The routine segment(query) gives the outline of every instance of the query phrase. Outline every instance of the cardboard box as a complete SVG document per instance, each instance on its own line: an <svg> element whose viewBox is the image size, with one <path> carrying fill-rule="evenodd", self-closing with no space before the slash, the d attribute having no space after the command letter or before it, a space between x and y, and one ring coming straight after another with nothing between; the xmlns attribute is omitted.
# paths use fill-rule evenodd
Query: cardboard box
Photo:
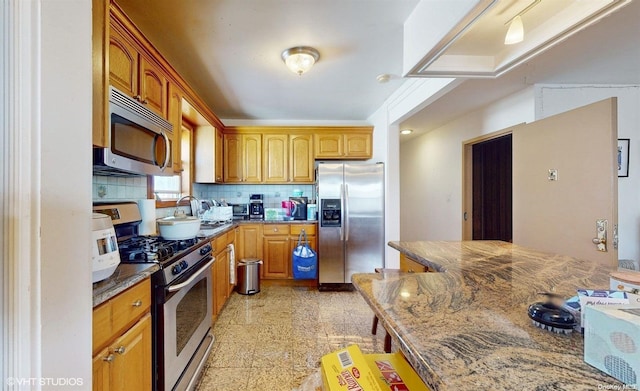
<svg viewBox="0 0 640 391"><path fill-rule="evenodd" d="M401 353L397 352L392 354L365 354L364 356L369 366L376 376L379 384L382 389L386 391L429 391L429 389L407 361Z"/></svg>
<svg viewBox="0 0 640 391"><path fill-rule="evenodd" d="M323 391L430 391L400 353L390 354L363 354L357 345L352 345L346 348L336 351L322 357L321 364L321 370L323 382Z"/></svg>
<svg viewBox="0 0 640 391"><path fill-rule="evenodd" d="M630 305L598 306L588 306L583 309L586 322L584 337L584 360L589 364L632 387L638 387L640 383L640 305Z"/></svg>

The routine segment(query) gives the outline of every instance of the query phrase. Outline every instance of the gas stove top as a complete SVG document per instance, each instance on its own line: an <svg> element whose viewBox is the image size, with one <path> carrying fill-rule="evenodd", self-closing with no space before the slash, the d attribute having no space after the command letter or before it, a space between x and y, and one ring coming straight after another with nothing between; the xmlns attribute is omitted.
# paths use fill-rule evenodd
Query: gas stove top
<svg viewBox="0 0 640 391"><path fill-rule="evenodd" d="M179 255L190 248L195 246L204 239L194 238L183 240L166 240L161 237L155 236L138 236L130 238L118 243L121 260L124 263L157 263L162 265L168 262L174 257Z"/></svg>

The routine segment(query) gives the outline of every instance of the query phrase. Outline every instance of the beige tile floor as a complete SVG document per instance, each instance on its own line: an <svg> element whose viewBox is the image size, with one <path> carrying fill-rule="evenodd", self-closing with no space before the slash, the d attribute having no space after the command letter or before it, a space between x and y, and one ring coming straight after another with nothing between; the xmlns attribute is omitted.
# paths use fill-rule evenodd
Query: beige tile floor
<svg viewBox="0 0 640 391"><path fill-rule="evenodd" d="M198 387L198 391L222 391L233 390L264 391L291 390L299 385L310 375L317 373L322 355L352 344L358 344L364 353L383 352L384 331L380 325L376 336L371 334L373 313L358 292L318 292L316 288L281 286L263 286L260 293L249 296L233 293L214 326L215 343Z"/></svg>

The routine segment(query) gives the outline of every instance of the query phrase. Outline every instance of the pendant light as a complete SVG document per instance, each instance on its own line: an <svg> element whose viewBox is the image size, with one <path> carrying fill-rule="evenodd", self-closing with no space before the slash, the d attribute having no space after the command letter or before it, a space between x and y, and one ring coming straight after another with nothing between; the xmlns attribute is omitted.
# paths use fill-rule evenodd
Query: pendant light
<svg viewBox="0 0 640 391"><path fill-rule="evenodd" d="M524 27L522 19L522 15L523 15L537 5L542 0L535 0L511 19L505 23L509 25L505 38L504 43L506 45L510 45L518 43L523 41L524 37Z"/></svg>
<svg viewBox="0 0 640 391"><path fill-rule="evenodd" d="M523 41L524 37L524 28L521 16L517 15L511 22L505 37L504 44L509 45L515 44Z"/></svg>
<svg viewBox="0 0 640 391"><path fill-rule="evenodd" d="M299 75L301 75L309 70L319 59L319 52L314 48L306 46L300 46L287 49L282 52L281 56L287 67L293 72Z"/></svg>

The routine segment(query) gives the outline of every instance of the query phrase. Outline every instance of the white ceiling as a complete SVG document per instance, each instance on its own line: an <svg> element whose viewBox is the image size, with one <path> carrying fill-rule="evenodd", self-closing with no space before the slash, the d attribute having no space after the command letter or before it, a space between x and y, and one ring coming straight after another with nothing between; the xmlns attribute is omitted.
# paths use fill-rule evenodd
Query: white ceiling
<svg viewBox="0 0 640 391"><path fill-rule="evenodd" d="M276 122L332 121L336 122L365 121L402 82L403 23L419 0L182 0L116 0L125 12L225 123L235 120L260 120ZM535 83L640 84L640 45L636 44L640 34L640 1L633 1L628 6L496 79L470 79L402 124L421 134L443 124L460 115ZM320 61L306 74L298 76L287 70L279 55L284 49L299 45L313 46L320 51ZM392 74L391 80L386 85L376 82L376 76L383 73ZM480 32L475 32L480 40L477 45L486 40ZM517 0L502 0L501 3L515 3ZM541 0L545 2L567 0Z"/></svg>
<svg viewBox="0 0 640 391"><path fill-rule="evenodd" d="M116 0L125 12L222 120L229 119L364 121L401 84L403 23L419 0L181 0ZM281 51L294 46L313 46L320 52L320 61L307 73L299 77L287 69L281 58ZM376 76L385 73L397 76L385 84L377 83Z"/></svg>

